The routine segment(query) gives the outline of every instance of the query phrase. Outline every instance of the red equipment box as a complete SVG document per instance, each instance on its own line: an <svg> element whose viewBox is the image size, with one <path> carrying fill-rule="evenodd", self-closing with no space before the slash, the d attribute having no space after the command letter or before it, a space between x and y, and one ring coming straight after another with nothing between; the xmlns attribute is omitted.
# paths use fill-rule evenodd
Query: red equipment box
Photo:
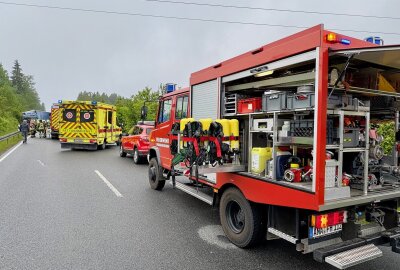
<svg viewBox="0 0 400 270"><path fill-rule="evenodd" d="M262 98L260 97L255 97L257 98L253 98L243 99L238 101L238 113L242 114L254 112L259 111L261 111L262 107Z"/></svg>

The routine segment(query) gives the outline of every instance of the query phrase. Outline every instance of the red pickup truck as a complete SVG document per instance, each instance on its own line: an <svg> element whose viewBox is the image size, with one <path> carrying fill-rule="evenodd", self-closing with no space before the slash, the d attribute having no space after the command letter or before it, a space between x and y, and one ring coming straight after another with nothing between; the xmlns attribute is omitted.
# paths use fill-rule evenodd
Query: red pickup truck
<svg viewBox="0 0 400 270"><path fill-rule="evenodd" d="M150 133L154 127L154 122L149 121L145 121L145 122L135 125L129 134L125 136L122 136L121 140L120 149L120 156L125 158L127 154L133 155L134 164L138 164L147 159L146 158L149 150L149 140L148 138Z"/></svg>

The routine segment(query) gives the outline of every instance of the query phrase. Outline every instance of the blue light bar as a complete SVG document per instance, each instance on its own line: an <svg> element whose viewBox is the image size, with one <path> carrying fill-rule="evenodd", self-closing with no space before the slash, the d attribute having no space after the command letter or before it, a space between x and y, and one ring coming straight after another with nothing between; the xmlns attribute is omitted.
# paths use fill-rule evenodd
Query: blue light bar
<svg viewBox="0 0 400 270"><path fill-rule="evenodd" d="M91 104L93 105L97 105L97 101L92 101Z"/></svg>
<svg viewBox="0 0 400 270"><path fill-rule="evenodd" d="M348 39L346 39L342 38L340 41L340 43L346 45L350 45L351 43L352 42Z"/></svg>
<svg viewBox="0 0 400 270"><path fill-rule="evenodd" d="M62 102L62 100L58 100L58 103L61 104Z"/></svg>

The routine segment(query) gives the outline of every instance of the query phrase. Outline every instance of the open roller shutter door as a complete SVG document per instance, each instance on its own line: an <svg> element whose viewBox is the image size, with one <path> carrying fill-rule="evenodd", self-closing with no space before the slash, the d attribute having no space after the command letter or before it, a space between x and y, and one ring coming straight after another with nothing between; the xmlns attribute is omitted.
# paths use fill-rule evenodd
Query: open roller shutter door
<svg viewBox="0 0 400 270"><path fill-rule="evenodd" d="M192 117L196 119L196 120L206 118L218 119L218 112L218 79L210 81L200 84L192 86Z"/></svg>

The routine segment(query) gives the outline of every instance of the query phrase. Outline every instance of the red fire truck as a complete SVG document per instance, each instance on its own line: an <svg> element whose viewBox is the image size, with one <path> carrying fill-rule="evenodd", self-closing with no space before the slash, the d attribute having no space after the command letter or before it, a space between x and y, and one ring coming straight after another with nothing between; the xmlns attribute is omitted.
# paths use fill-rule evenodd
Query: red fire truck
<svg viewBox="0 0 400 270"><path fill-rule="evenodd" d="M382 46L329 31L319 25L191 74L190 87L165 94L160 100L155 128L150 136L149 167L149 181L152 189L162 190L167 180L171 180L172 186L219 208L221 225L228 239L237 246L244 248L251 246L262 240L281 238L294 244L297 250L303 253L313 253L314 259L343 269L382 256L379 245L390 244L394 252L400 253L400 229L399 225L400 179L399 155L400 145L399 119L400 103L400 46Z"/></svg>

